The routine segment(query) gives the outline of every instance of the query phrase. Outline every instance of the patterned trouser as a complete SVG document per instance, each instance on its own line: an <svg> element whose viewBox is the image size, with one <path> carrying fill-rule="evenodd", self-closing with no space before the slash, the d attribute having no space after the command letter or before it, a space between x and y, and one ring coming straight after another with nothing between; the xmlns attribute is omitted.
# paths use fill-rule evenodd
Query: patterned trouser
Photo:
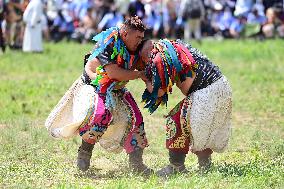
<svg viewBox="0 0 284 189"><path fill-rule="evenodd" d="M225 76L205 88L197 91L186 97L171 111L167 117L166 126L166 146L169 150L182 153L186 153L190 150L193 152L199 152L207 149L211 149L215 152L222 152L226 149L230 137L231 127L232 97L232 90Z"/></svg>
<svg viewBox="0 0 284 189"><path fill-rule="evenodd" d="M175 106L170 112L167 117L166 124L166 147L170 150L176 152L184 153L188 153L190 144L192 140L191 138L192 138L191 132L190 123L188 119L191 106L191 100L187 97L184 99Z"/></svg>
<svg viewBox="0 0 284 189"><path fill-rule="evenodd" d="M176 105L174 109L170 112L167 118L166 132L166 147L171 151L180 153L187 154L193 142L193 139L189 121L188 119L190 110L192 103L189 97L186 97L186 98ZM206 157L214 152L209 148L205 148L205 149L198 151L190 151L200 157Z"/></svg>
<svg viewBox="0 0 284 189"><path fill-rule="evenodd" d="M121 103L112 110L107 109L105 105L105 96L101 95L96 95L96 101L95 106L93 110L89 115L88 119L86 123L80 127L79 131L84 141L89 143L94 144L99 141L105 132L111 124L122 118L115 117L117 113L122 111L126 111L127 117L127 124L126 129L121 141L121 146L123 146L127 153L131 153L138 148L144 148L148 146L148 144L144 128L144 124L142 115L137 105L130 92L121 90L117 92L113 92L115 98Z"/></svg>

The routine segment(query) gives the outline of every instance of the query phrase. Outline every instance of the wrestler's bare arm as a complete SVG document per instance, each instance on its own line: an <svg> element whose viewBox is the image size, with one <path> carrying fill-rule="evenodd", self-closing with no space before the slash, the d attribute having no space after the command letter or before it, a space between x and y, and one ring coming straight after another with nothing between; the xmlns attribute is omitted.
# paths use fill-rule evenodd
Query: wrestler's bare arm
<svg viewBox="0 0 284 189"><path fill-rule="evenodd" d="M179 80L177 81L176 86L180 89L182 93L186 96L188 95L188 92L195 78L195 75L193 78L189 77L186 77L186 80L182 82Z"/></svg>
<svg viewBox="0 0 284 189"><path fill-rule="evenodd" d="M180 89L182 93L186 96L188 95L188 92L195 78L195 75L193 78L189 77L187 77L185 81L181 82L180 80L177 81L176 86ZM151 82L147 80L148 81L144 81L146 85L147 90L151 93L153 92L153 87ZM161 89L159 89L158 93L158 97L162 97L165 93L165 91Z"/></svg>
<svg viewBox="0 0 284 189"><path fill-rule="evenodd" d="M153 92L153 88L152 83L148 80L144 80L144 81L146 85L147 90L151 93ZM159 89L158 93L158 97L162 97L165 93L164 90L160 89Z"/></svg>
<svg viewBox="0 0 284 189"><path fill-rule="evenodd" d="M136 79L141 78L142 80L142 78L146 80L146 78L144 72L145 71L134 71L128 70L118 67L118 65L116 64L109 64L104 67L106 71L109 78L111 79L115 79L119 81L127 81ZM87 62L86 67L85 65L85 70L90 79L95 79L97 75L96 72L96 68L101 65L99 59L95 58L92 60Z"/></svg>
<svg viewBox="0 0 284 189"><path fill-rule="evenodd" d="M121 68L116 64L111 64L104 66L105 70L106 71L108 76L110 79L114 79L120 81L125 81L134 80L139 78L147 80L145 79L147 79L144 73L144 71L134 71L128 70Z"/></svg>
<svg viewBox="0 0 284 189"><path fill-rule="evenodd" d="M96 69L99 65L100 67L100 61L96 58L95 58L92 60L87 62L86 67L85 65L85 70L87 74L90 78L90 79L94 80L92 79L96 79L97 74L96 73Z"/></svg>
<svg viewBox="0 0 284 189"><path fill-rule="evenodd" d="M153 87L150 81L146 80L144 80L144 81L146 85L147 90L151 93L153 92Z"/></svg>

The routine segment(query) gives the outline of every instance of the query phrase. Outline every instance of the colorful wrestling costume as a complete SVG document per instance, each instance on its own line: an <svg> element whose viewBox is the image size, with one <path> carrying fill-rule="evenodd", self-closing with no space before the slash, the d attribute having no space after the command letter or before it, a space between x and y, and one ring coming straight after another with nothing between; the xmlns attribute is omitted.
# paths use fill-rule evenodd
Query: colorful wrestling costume
<svg viewBox="0 0 284 189"><path fill-rule="evenodd" d="M229 138L231 126L232 92L229 83L216 66L205 56L198 50L180 40L174 41L164 39L154 43L154 48L151 53L151 60L147 65L146 69L148 78L152 81L153 88L153 92L150 94L146 88L142 98L145 103L145 107L152 113L162 104L166 104L168 100L168 94L172 92L172 87L179 79L182 83L188 77L195 77L186 97L172 109L167 117L166 129L167 131L166 145L169 150L181 153L186 153L190 150L195 152L210 149L217 152L222 152L227 146ZM162 97L158 97L158 89L162 89L165 93Z"/></svg>
<svg viewBox="0 0 284 189"><path fill-rule="evenodd" d="M128 154L139 148L145 148L148 144L144 129L144 124L142 115L137 105L130 92L125 87L119 88L119 86L124 86L126 82L117 81L109 78L103 67L109 64L117 64L122 68L129 70L134 68L137 63L138 56L129 53L125 45L119 36L119 28L115 27L102 32L95 36L93 40L97 42L93 51L88 60L98 58L102 65L97 68L97 76L95 80L91 80L88 76L85 71L80 79L76 81L54 109L48 118L45 124L52 136L66 138L78 133L88 143L93 144L99 141L102 146L110 151L119 152L124 148ZM59 114L67 116L68 111L69 115L68 119L60 118ZM68 105L69 109L65 110Z"/></svg>

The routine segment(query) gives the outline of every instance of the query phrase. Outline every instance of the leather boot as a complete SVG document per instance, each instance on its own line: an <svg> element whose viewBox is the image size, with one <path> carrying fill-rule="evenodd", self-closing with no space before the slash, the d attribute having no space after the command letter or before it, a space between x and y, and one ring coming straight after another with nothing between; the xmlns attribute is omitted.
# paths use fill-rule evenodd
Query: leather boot
<svg viewBox="0 0 284 189"><path fill-rule="evenodd" d="M201 171L206 170L208 170L211 166L212 165L211 158L211 154L214 152L210 149L209 148L205 149L201 151L193 152L197 155L198 159L199 168Z"/></svg>
<svg viewBox="0 0 284 189"><path fill-rule="evenodd" d="M210 169L210 168L212 164L211 159L211 155L207 155L209 156L198 156L199 169L202 171L204 171Z"/></svg>
<svg viewBox="0 0 284 189"><path fill-rule="evenodd" d="M129 166L132 171L136 173L141 174L145 176L148 176L154 173L154 171L146 166L143 162L143 158L142 157L143 153L143 149L141 148L138 149L129 154Z"/></svg>
<svg viewBox="0 0 284 189"><path fill-rule="evenodd" d="M89 169L91 156L92 156L92 151L94 147L94 144L90 144L86 142L83 140L82 139L82 143L78 150L77 165L78 168L82 171L87 171Z"/></svg>
<svg viewBox="0 0 284 189"><path fill-rule="evenodd" d="M156 174L161 177L167 177L171 176L175 174L182 173L187 173L187 171L184 164L186 155L187 154L175 152L172 151L169 151L169 158L170 164L163 168L158 171L157 172Z"/></svg>

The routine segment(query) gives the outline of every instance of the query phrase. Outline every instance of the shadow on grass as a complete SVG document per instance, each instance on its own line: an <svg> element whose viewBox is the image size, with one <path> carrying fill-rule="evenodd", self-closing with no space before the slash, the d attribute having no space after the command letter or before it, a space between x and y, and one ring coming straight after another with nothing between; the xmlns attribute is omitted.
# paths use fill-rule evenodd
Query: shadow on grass
<svg viewBox="0 0 284 189"><path fill-rule="evenodd" d="M261 172L261 165L259 165L255 162L250 162L245 164L243 163L237 164L225 163L227 162L219 164L213 164L212 168L202 170L194 168L190 169L188 169L188 172L184 174L176 174L166 178L160 178L165 179L174 178L179 176L182 175L189 175L198 173L200 176L209 174L215 172L219 172L222 176L227 177L243 177L250 173L253 174L260 174ZM91 167L88 171L84 172L79 171L74 175L79 178L99 179L103 179L107 180L117 178L121 178L125 177L129 175L138 176L140 176L133 173L129 172L128 168L124 167L119 169L111 170L106 170L100 169L93 167Z"/></svg>
<svg viewBox="0 0 284 189"><path fill-rule="evenodd" d="M208 169L203 169L201 170L195 167L189 168L187 173L181 175L187 175L198 174L202 176L212 173L218 173L225 177L245 177L249 175L258 177L261 176L265 176L269 177L271 175L278 173L284 165L283 160L284 156L280 156L272 160L258 159L252 160L248 162L239 162L229 163L225 162L219 163L215 163ZM75 173L76 178L77 177L95 179L104 179L106 180L118 178L117 179L128 177L137 176L141 176L145 178L145 179L150 178L141 175L132 173L128 167L123 166L123 167L111 170L97 169L99 168L91 167L87 172L79 172ZM179 176L179 174L173 175L173 177Z"/></svg>
<svg viewBox="0 0 284 189"><path fill-rule="evenodd" d="M75 177L80 178L98 179L103 179L107 180L112 179L117 179L132 176L143 176L130 171L128 167L122 167L118 169L110 170L106 170L98 168L92 167L88 170L89 171L83 172L78 170L78 172L74 174ZM145 178L149 178L147 177L145 176Z"/></svg>

